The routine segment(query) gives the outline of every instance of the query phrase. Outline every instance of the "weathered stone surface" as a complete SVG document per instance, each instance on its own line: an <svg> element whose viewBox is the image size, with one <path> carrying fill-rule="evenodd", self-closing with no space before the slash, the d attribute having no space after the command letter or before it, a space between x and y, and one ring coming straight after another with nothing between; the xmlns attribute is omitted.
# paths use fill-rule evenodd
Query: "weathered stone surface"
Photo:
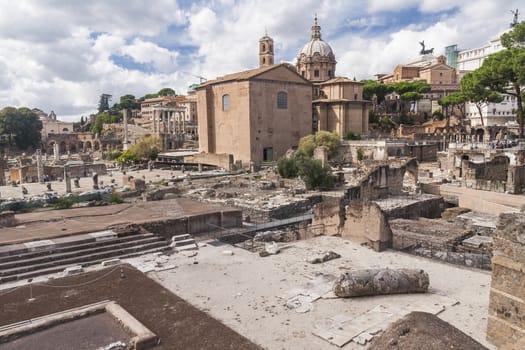
<svg viewBox="0 0 525 350"><path fill-rule="evenodd" d="M15 212L11 211L0 212L0 227L11 227L16 226Z"/></svg>
<svg viewBox="0 0 525 350"><path fill-rule="evenodd" d="M340 297L351 297L377 295L411 293L422 293L427 292L429 285L429 276L425 271L412 269L369 269L343 273L334 283L333 292Z"/></svg>
<svg viewBox="0 0 525 350"><path fill-rule="evenodd" d="M442 216L442 218L450 222L453 222L456 218L456 217L460 215L471 211L471 210L467 208L457 207L452 207L454 208L449 208L443 211Z"/></svg>
<svg viewBox="0 0 525 350"><path fill-rule="evenodd" d="M307 260L309 263L316 264L321 263L335 259L339 258L342 256L341 255L337 253L332 251L327 251L329 252L324 252L321 256L317 256L309 259Z"/></svg>
<svg viewBox="0 0 525 350"><path fill-rule="evenodd" d="M495 257L492 275L491 289L496 289L499 291L504 292L525 300L525 275L524 273L514 269L500 265Z"/></svg>
<svg viewBox="0 0 525 350"><path fill-rule="evenodd" d="M489 318L487 328L487 339L499 348L504 349L513 349L515 344L525 337L525 267L523 255L525 251L525 213L505 213L500 216L494 236L494 247L493 268L489 309Z"/></svg>
<svg viewBox="0 0 525 350"><path fill-rule="evenodd" d="M519 327L525 330L525 303L519 300L511 298L505 293L499 292L493 289L490 294L489 312L491 316L494 316Z"/></svg>

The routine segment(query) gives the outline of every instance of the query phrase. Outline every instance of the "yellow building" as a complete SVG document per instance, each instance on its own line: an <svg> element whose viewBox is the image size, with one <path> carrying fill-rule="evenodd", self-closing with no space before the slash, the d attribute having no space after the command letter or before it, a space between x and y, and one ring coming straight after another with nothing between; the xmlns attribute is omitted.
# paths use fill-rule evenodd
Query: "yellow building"
<svg viewBox="0 0 525 350"><path fill-rule="evenodd" d="M337 133L343 137L350 132L357 134L364 135L368 134L368 113L369 101L363 100L363 83L345 78L338 77L321 83L315 84L315 94L313 104L314 127L317 130L325 130Z"/></svg>

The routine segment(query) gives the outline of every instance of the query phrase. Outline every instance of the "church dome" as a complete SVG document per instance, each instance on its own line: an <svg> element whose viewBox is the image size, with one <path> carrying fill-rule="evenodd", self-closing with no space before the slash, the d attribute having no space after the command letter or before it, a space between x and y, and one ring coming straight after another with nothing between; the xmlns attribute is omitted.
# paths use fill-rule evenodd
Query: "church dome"
<svg viewBox="0 0 525 350"><path fill-rule="evenodd" d="M327 56L331 54L333 54L331 47L325 42L321 39L317 39L313 39L308 42L302 49L299 54L299 55L303 54L307 56L312 56L316 53L318 53L322 56Z"/></svg>
<svg viewBox="0 0 525 350"><path fill-rule="evenodd" d="M297 61L296 66L297 72L307 79L313 82L321 82L333 78L335 74L336 63L335 56L329 44L322 40L321 35L321 28L318 24L317 20L317 16L315 16L314 24L311 28L311 37L309 42L302 48L297 57Z"/></svg>
<svg viewBox="0 0 525 350"><path fill-rule="evenodd" d="M321 32L321 28L317 22L317 17L315 17L315 22L311 29L312 32L310 41L301 49L298 56L305 55L310 57L317 53L322 56L333 56L333 52L329 44L322 40L320 30Z"/></svg>

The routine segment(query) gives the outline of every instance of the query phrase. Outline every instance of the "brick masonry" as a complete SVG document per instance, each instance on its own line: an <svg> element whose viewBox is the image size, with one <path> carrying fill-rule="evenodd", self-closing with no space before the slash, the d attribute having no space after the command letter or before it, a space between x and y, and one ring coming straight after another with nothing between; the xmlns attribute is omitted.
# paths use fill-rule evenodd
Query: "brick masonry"
<svg viewBox="0 0 525 350"><path fill-rule="evenodd" d="M519 213L502 213L500 217L494 237L494 247L493 268L490 297L488 326L487 327L487 339L499 348L511 349L519 342L525 340L525 228L525 214Z"/></svg>

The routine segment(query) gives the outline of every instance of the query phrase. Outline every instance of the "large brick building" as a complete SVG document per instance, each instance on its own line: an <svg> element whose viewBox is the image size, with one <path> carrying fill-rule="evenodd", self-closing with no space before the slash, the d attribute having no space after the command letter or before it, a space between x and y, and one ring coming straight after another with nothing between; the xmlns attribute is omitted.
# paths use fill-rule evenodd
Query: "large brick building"
<svg viewBox="0 0 525 350"><path fill-rule="evenodd" d="M312 99L312 86L310 82L298 74L292 66L285 63L274 65L264 65L259 68L228 75L203 84L196 88L199 124L199 151L207 153L232 155L236 163L241 162L243 166L253 163L257 164L266 161L273 161L284 155L287 150L297 146L300 138L312 133L311 103Z"/></svg>

